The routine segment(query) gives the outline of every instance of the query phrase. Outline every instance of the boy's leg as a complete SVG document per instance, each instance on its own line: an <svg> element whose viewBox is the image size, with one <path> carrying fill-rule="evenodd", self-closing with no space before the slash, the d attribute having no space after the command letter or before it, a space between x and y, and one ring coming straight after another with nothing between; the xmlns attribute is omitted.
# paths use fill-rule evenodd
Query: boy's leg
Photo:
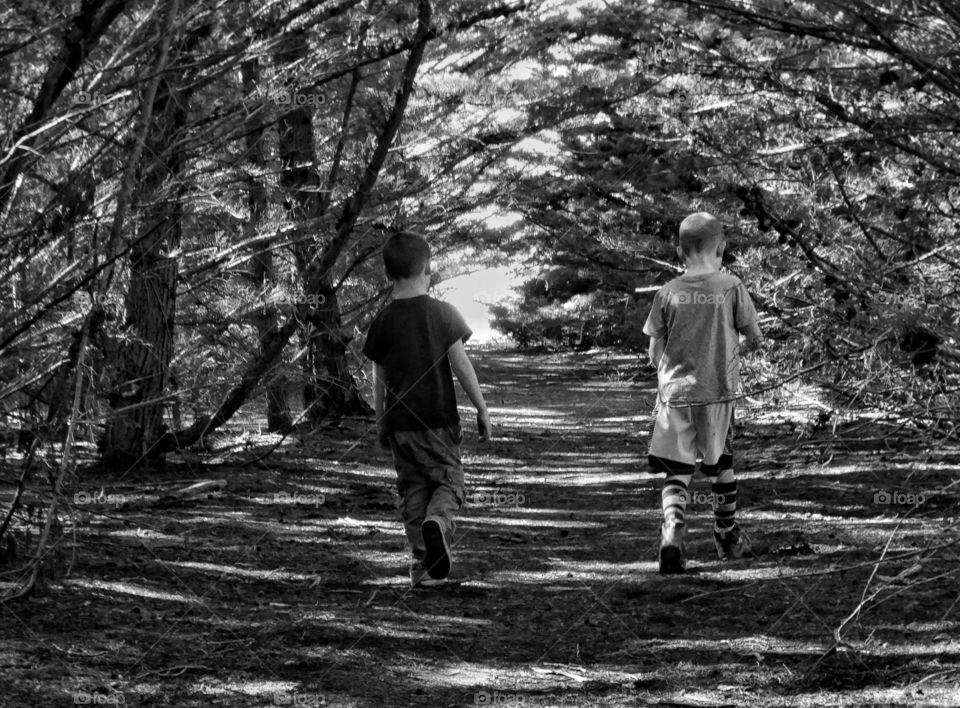
<svg viewBox="0 0 960 708"><path fill-rule="evenodd" d="M710 479L714 498L715 530L722 533L733 528L735 521L737 486L733 469L732 449L730 442L734 403L724 402L698 407L695 411L695 423L697 434L697 443L702 455L701 472Z"/></svg>
<svg viewBox="0 0 960 708"><path fill-rule="evenodd" d="M459 424L426 432L433 438L429 473L431 497L426 512L427 517L436 519L441 526L444 536L448 543L452 540L456 527L455 516L462 506L465 497L464 484L464 476L460 454L460 445L463 436L461 428Z"/></svg>
<svg viewBox="0 0 960 708"><path fill-rule="evenodd" d="M459 449L462 438L462 428L458 424L428 431L432 438L431 443L432 466L429 470L431 493L425 520L421 527L426 551L423 566L433 579L443 579L449 575L452 563L449 545L456 529L455 516L461 507L464 499L464 480Z"/></svg>
<svg viewBox="0 0 960 708"><path fill-rule="evenodd" d="M461 507L464 497L464 483L459 451L462 434L459 424L445 428L395 433L390 437L395 460L403 460L403 474L398 461L398 489L401 495L400 509L414 558L420 561L433 578L443 578L448 575L451 563L449 545L455 530L455 514Z"/></svg>
<svg viewBox="0 0 960 708"><path fill-rule="evenodd" d="M663 518L659 556L661 573L681 573L685 567L683 541L686 503L689 497L688 489L694 473L696 458L691 412L689 408L672 408L661 405L657 412L648 458L653 471L664 472L666 476L661 495Z"/></svg>
<svg viewBox="0 0 960 708"><path fill-rule="evenodd" d="M408 542L408 546L414 559L420 563L425 557L425 548L421 531L421 526L426 515L426 510L429 499L429 488L426 478L410 472L401 476L398 472L398 480L397 485L399 496L398 508Z"/></svg>
<svg viewBox="0 0 960 708"><path fill-rule="evenodd" d="M431 494L431 486L427 472L419 465L415 452L417 446L414 443L417 431L399 431L391 433L389 438L397 475L397 489L399 497L397 506L408 542L408 546L414 559L420 563L425 557L425 548L421 531L421 527L427 512Z"/></svg>
<svg viewBox="0 0 960 708"><path fill-rule="evenodd" d="M705 406L696 418L698 441L702 441L703 461L700 469L710 480L714 497L715 539L720 559L741 557L750 550L745 540L741 541L741 535L736 521L737 499L737 484L733 468L732 431L734 416L734 402L725 402Z"/></svg>
<svg viewBox="0 0 960 708"><path fill-rule="evenodd" d="M694 473L696 458L695 435L690 408L676 407L672 408L661 404L657 412L649 451L648 460L653 471L667 473L662 492L662 506L665 523L684 524L685 512L689 486Z"/></svg>

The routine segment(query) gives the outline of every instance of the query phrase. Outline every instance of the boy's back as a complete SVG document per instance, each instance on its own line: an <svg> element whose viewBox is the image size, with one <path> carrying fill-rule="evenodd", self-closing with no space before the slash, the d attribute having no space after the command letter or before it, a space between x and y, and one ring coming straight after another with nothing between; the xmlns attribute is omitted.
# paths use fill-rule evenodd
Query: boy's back
<svg viewBox="0 0 960 708"><path fill-rule="evenodd" d="M385 375L386 393L384 423L391 432L438 428L459 422L453 378L447 355L449 348L459 340L466 342L473 332L453 306L426 295L394 300L378 314L371 325L363 353L382 366Z"/></svg>
<svg viewBox="0 0 960 708"><path fill-rule="evenodd" d="M739 368L738 364L739 334L759 336L756 312L745 286L736 276L717 271L709 273L679 276L657 291L644 331L648 336L665 339L664 351L658 366L659 398L665 405L686 406L714 403L735 398L739 387Z"/></svg>

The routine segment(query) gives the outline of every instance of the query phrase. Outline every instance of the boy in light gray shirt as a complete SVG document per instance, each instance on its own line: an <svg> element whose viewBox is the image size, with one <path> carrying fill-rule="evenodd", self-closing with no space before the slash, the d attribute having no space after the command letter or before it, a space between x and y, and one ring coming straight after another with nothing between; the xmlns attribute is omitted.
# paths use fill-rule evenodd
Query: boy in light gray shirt
<svg viewBox="0 0 960 708"><path fill-rule="evenodd" d="M662 492L663 519L659 553L659 569L662 574L682 573L686 568L684 542L685 512L689 486L699 459L701 472L711 479L715 515L714 538L720 560L741 558L751 550L735 519L737 491L730 440L735 401L739 390L739 353L759 340L761 334L757 324L757 314L745 286L737 277L719 271L725 244L719 220L706 212L689 215L681 224L677 252L686 267L685 273L657 291L643 331L650 336L650 357L658 372L658 402L648 459L653 470L667 474Z"/></svg>

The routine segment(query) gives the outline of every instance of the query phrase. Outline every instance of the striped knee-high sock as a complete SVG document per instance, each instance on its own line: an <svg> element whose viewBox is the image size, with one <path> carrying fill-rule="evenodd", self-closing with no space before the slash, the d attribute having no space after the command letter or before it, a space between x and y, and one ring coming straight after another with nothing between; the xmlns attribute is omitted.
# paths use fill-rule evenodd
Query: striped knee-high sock
<svg viewBox="0 0 960 708"><path fill-rule="evenodd" d="M724 533L736 527L735 516L737 505L737 484L732 467L720 471L711 482L714 496L715 530L720 533Z"/></svg>
<svg viewBox="0 0 960 708"><path fill-rule="evenodd" d="M662 506L665 525L683 525L685 521L685 511L688 498L688 488L693 475L689 474L685 475L673 473L667 475L662 491Z"/></svg>

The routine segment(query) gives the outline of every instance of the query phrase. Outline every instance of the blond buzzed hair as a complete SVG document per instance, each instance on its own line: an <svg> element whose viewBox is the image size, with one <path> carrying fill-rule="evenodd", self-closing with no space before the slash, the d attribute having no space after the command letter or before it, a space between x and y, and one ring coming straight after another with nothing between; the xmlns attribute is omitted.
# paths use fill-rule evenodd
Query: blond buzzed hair
<svg viewBox="0 0 960 708"><path fill-rule="evenodd" d="M679 229L679 246L685 256L714 252L722 240L722 225L714 216L706 212L697 212L686 217L682 222Z"/></svg>

